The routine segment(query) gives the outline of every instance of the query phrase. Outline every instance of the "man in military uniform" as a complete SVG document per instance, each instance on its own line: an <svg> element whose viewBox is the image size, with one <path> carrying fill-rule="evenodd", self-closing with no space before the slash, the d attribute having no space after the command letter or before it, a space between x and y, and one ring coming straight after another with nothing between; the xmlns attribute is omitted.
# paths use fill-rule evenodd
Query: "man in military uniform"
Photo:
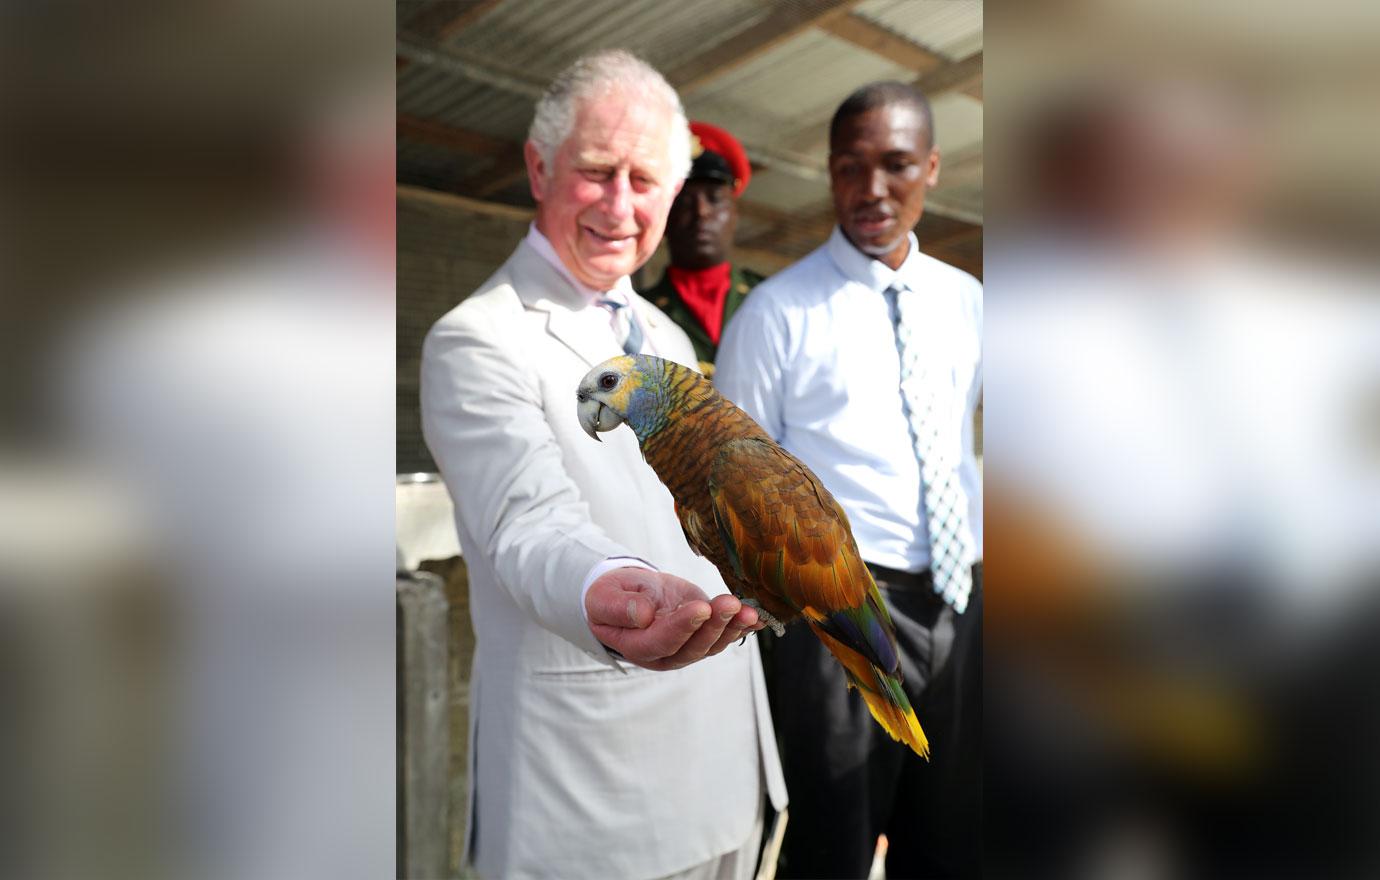
<svg viewBox="0 0 1380 880"><path fill-rule="evenodd" d="M685 330L692 342L703 373L712 377L713 363L724 327L752 288L764 278L751 270L731 265L729 260L738 218L737 201L749 181L751 170L745 151L736 138L719 127L696 121L691 122L693 165L689 175L669 214L665 235L671 260L660 282L642 294Z"/></svg>

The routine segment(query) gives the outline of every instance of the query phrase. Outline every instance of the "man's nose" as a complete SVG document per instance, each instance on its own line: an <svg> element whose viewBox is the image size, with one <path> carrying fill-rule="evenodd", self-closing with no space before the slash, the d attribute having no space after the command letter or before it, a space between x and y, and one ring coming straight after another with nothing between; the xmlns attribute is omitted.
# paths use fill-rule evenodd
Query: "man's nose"
<svg viewBox="0 0 1380 880"><path fill-rule="evenodd" d="M869 196L876 198L882 198L886 196L887 192L887 182L885 169L879 167L870 170L867 176L867 185L866 190Z"/></svg>
<svg viewBox="0 0 1380 880"><path fill-rule="evenodd" d="M694 211L697 218L702 221L710 217L713 211L713 207L707 195L700 193L696 193L694 197Z"/></svg>
<svg viewBox="0 0 1380 880"><path fill-rule="evenodd" d="M632 211L632 188L628 173L620 172L614 174L605 187L604 199L606 212L614 219L620 221L631 215Z"/></svg>

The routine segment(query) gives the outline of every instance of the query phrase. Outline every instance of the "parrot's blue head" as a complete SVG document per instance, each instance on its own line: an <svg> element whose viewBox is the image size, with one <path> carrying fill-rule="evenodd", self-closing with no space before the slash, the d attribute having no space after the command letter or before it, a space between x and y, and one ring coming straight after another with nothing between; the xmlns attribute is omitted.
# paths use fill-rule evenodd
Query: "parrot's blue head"
<svg viewBox="0 0 1380 880"><path fill-rule="evenodd" d="M674 375L681 372L692 372L677 364L649 355L625 356L610 359L598 365L581 380L577 390L578 414L581 426L592 437L598 441L598 433L611 430L626 422L641 443L664 427L676 408Z"/></svg>

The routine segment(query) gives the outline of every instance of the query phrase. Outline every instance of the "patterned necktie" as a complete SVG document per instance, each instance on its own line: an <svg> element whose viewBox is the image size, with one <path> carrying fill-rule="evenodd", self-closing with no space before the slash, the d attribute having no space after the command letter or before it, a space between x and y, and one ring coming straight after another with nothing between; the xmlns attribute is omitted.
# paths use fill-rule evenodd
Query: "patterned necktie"
<svg viewBox="0 0 1380 880"><path fill-rule="evenodd" d="M615 333L625 353L629 355L634 355L640 353L643 341L643 332L628 304L610 298L598 299L598 304L610 312Z"/></svg>
<svg viewBox="0 0 1380 880"><path fill-rule="evenodd" d="M959 613L965 611L972 585L971 567L975 560L972 535L967 523L967 500L961 490L959 475L961 441L955 442L951 429L946 438L944 422L953 415L946 412L946 376L940 374L941 368L925 363L912 329L924 319L917 314L918 294L894 285L885 292L893 319L900 362L900 387L904 412L909 424L913 445L920 467L929 536L934 590Z"/></svg>

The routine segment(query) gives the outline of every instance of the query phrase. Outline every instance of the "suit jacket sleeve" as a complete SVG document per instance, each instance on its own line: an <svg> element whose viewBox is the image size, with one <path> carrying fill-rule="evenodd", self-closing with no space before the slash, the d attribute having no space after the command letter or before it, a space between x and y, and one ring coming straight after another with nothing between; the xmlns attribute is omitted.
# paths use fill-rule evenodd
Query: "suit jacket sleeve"
<svg viewBox="0 0 1380 880"><path fill-rule="evenodd" d="M581 583L595 564L611 556L633 556L592 523L579 489L564 469L560 450L548 423L537 378L512 345L503 345L505 328L497 325L502 316L476 311L457 317L452 315L431 329L423 347L421 387L423 433L450 489L463 534L480 546L463 546L465 554L482 554L491 562L498 581L518 605L540 625L608 664L617 665L587 627L581 600Z"/></svg>

